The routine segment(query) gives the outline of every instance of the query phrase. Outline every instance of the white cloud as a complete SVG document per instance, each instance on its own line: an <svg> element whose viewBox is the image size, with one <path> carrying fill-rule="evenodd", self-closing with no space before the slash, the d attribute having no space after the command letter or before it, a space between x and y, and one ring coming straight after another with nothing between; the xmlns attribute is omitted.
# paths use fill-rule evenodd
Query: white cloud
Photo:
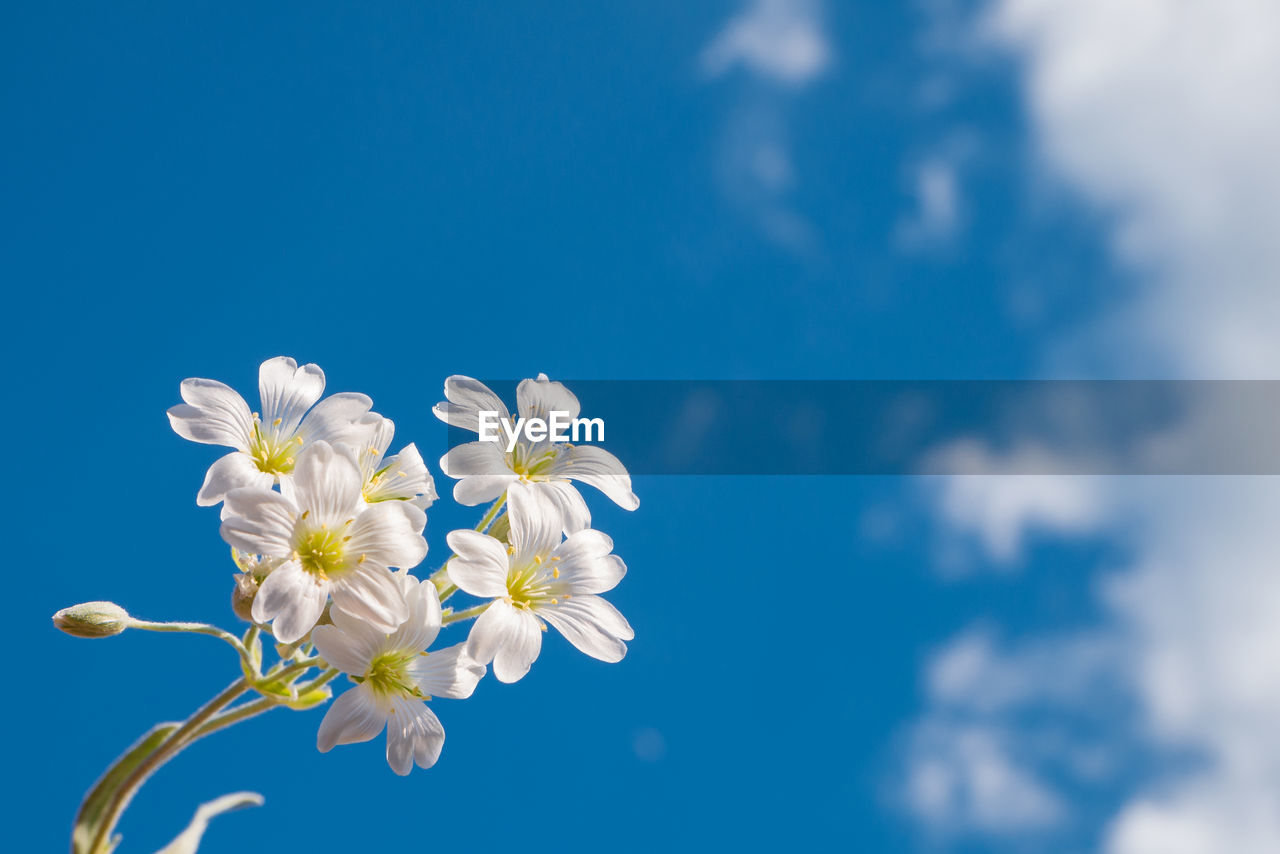
<svg viewBox="0 0 1280 854"><path fill-rule="evenodd" d="M898 241L908 248L914 248L944 243L953 238L959 226L960 213L959 185L956 165L945 158L930 157L915 165L912 176L913 194L918 208L898 225Z"/></svg>
<svg viewBox="0 0 1280 854"><path fill-rule="evenodd" d="M1061 367L1100 366L1113 373L1201 377L1270 377L1280 372L1280 242L1280 112L1274 105L1280 78L1280 5L1271 0L995 0L985 7L984 38L1019 57L1026 105L1043 169L1106 218L1117 263L1131 275L1133 291L1117 295L1113 306L1055 351ZM1140 715L1140 742L1156 752L1149 778L1129 779L1101 836L1104 854L1261 854L1280 850L1280 570L1279 481L1275 478L1109 478L1092 514L1056 487L990 486L990 494L943 498L946 518L979 535L997 557L1015 554L1026 526L1036 524L1125 538L1135 558L1101 594L1106 623L1093 632L1100 643L1124 639L1111 661ZM925 731L964 694L1013 680L1003 692L1042 698L1061 715L1087 713L1100 702L1092 689L1067 690L1031 677L1026 668L993 666L990 651L965 634L935 665L933 694L919 727ZM973 722L1010 752L1008 761L1034 777L1035 755L1026 747L1027 725L996 709L972 707ZM1030 641L1052 660L1055 645L1065 656L1075 639L1049 638ZM963 756L953 762L961 776L967 766ZM1071 741L1062 757L1081 748Z"/></svg>
<svg viewBox="0 0 1280 854"><path fill-rule="evenodd" d="M1004 0L992 4L985 20L986 37L1021 57L1027 104L1043 161L1050 171L1090 203L1114 218L1113 243L1118 259L1135 273L1140 291L1076 342L1093 362L1100 347L1117 369L1149 374L1153 370L1172 376L1274 376L1280 373L1280 292L1273 283L1280 266L1280 242L1273 237L1280 206L1280 119L1274 95L1280 80L1280 4L1267 0Z"/></svg>
<svg viewBox="0 0 1280 854"><path fill-rule="evenodd" d="M1076 716L1107 720L1107 729L1117 740L1124 729L1124 718L1103 703L1118 696L1117 687L1124 680L1126 659L1116 638L1090 632L1027 641L1004 649L989 629L972 629L951 642L936 655L925 673L929 712L912 728L901 789L907 808L932 834L1014 836L1050 833L1071 819L1070 802L1049 779L1091 782L1112 772L1118 754L1113 743L1092 742L1055 717L1064 704L1078 709L1081 695L1092 697L1096 706Z"/></svg>
<svg viewBox="0 0 1280 854"><path fill-rule="evenodd" d="M793 158L786 115L790 97L820 77L830 65L832 53L824 28L819 0L750 0L740 14L731 19L702 52L701 65L707 75L716 79L739 66L749 72L749 83L741 101L729 112L718 151L718 176L726 198L751 219L757 229L770 241L794 252L809 253L816 243L811 225L792 205L790 197L798 183L798 172Z"/></svg>
<svg viewBox="0 0 1280 854"><path fill-rule="evenodd" d="M915 733L905 794L908 807L936 833L966 833L976 831L1003 834L1043 829L1057 825L1066 814L1066 808L1060 797L1046 787L1015 758L1017 752L1003 742L1004 733L996 729L936 722L919 727Z"/></svg>
<svg viewBox="0 0 1280 854"><path fill-rule="evenodd" d="M703 52L702 63L706 73L719 76L740 65L759 77L788 85L801 85L809 82L824 72L831 62L831 51L821 24L821 9L817 0L753 0L744 11L732 19Z"/></svg>
<svg viewBox="0 0 1280 854"><path fill-rule="evenodd" d="M1010 564L1021 557L1025 540L1031 533L1080 534L1095 530L1105 511L1103 499L1106 493L1098 479L1082 476L1062 476L1034 473L1056 470L1048 455L1034 448L1024 448L1003 456L994 455L979 445L963 441L940 451L939 457L948 469L972 473L943 478L932 494L940 513L954 528L977 537L990 558L1001 564Z"/></svg>

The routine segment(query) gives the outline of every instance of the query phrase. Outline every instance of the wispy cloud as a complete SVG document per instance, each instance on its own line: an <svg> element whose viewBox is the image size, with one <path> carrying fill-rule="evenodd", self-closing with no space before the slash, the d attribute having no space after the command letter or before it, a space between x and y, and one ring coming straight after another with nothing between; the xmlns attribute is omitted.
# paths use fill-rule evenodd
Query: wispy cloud
<svg viewBox="0 0 1280 854"><path fill-rule="evenodd" d="M702 56L703 67L710 76L719 76L739 66L762 78L785 84L799 86L810 82L826 70L831 60L831 50L821 24L821 10L817 0L753 0L743 12L733 18L706 48Z"/></svg>
<svg viewBox="0 0 1280 854"><path fill-rule="evenodd" d="M767 240L799 253L809 251L816 245L812 227L792 203L791 196L800 179L793 156L787 114L794 95L820 77L832 62L832 52L823 27L822 8L818 0L750 0L739 14L729 20L702 52L700 66L709 79L720 79L737 70L745 74L744 89L726 119L718 149L717 175L726 198L739 210L746 214Z"/></svg>
<svg viewBox="0 0 1280 854"><path fill-rule="evenodd" d="M917 208L898 224L898 240L905 248L921 248L946 243L956 235L960 221L960 193L956 165L948 159L936 156L921 160L912 170L911 189Z"/></svg>

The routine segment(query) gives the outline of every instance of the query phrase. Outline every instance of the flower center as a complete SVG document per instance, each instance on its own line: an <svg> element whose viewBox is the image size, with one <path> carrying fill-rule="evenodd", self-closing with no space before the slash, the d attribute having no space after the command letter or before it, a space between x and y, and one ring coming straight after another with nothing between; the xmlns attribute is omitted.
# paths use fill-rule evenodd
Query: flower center
<svg viewBox="0 0 1280 854"><path fill-rule="evenodd" d="M508 456L510 465L513 472L526 478L533 479L546 479L549 475L548 471L564 445L551 445L540 449L535 452L518 443Z"/></svg>
<svg viewBox="0 0 1280 854"><path fill-rule="evenodd" d="M350 569L352 563L346 551L346 544L350 537L344 533L353 520L347 520L338 530L322 524L319 528L303 528L295 533L294 552L297 559L305 571L321 580L326 580L333 576L340 575Z"/></svg>
<svg viewBox="0 0 1280 854"><path fill-rule="evenodd" d="M280 437L274 430L280 426L281 419L277 419L270 427L264 430L256 413L254 417L253 432L249 450L250 455L260 471L275 475L288 474L293 471L295 463L294 455L303 442L301 436Z"/></svg>
<svg viewBox="0 0 1280 854"><path fill-rule="evenodd" d="M566 586L559 579L561 571L553 565L561 559L553 556L549 561L539 555L526 565L510 569L507 578L508 600L517 607L528 608L542 603L558 604L560 598L570 598L564 591Z"/></svg>
<svg viewBox="0 0 1280 854"><path fill-rule="evenodd" d="M410 696L428 700L409 673L409 665L424 653L397 651L391 651L374 657L363 681L367 681L374 691L383 696Z"/></svg>
<svg viewBox="0 0 1280 854"><path fill-rule="evenodd" d="M391 485L392 478L388 475L392 465L387 464L369 476L366 483L362 489L362 495L367 503L375 503L386 500L393 496L384 493L385 488ZM375 448L369 448L371 453L376 452ZM402 477L404 472L400 472Z"/></svg>

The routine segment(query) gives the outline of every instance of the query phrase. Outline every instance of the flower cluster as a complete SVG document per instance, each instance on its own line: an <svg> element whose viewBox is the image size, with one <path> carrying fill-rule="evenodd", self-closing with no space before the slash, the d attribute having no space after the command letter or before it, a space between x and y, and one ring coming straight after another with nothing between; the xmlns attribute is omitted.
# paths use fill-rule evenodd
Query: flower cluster
<svg viewBox="0 0 1280 854"><path fill-rule="evenodd" d="M388 457L395 425L375 412L365 395L344 393L321 399L326 381L319 367L278 356L260 366L261 409L253 412L242 396L218 381L191 378L180 385L183 403L168 410L173 430L189 440L233 449L210 467L196 499L201 506L221 505L221 530L239 567L235 598L238 613L283 644L282 655L346 674L354 684L327 711L316 738L320 750L373 739L387 729L387 762L398 775L433 765L441 753L445 731L427 703L432 697L469 698L491 663L498 681L513 682L524 676L537 658L548 623L585 654L610 663L621 660L634 633L624 617L600 595L614 588L627 570L608 536L591 528L591 514L573 482L590 484L627 510L639 506L622 463L602 448L522 440L508 452L491 443L471 442L452 449L439 462L445 473L458 477L453 497L464 506L493 502L479 526L447 534L452 555L438 571L421 579L410 573L427 557L426 510L437 497L432 476L412 443ZM509 409L490 389L473 379L454 376L445 381L445 401L434 406L436 416L455 427L477 430L478 412L495 411L509 421ZM567 388L542 376L518 384L518 412L527 418L555 410L579 415L579 401ZM466 641L431 650L444 626L475 618ZM482 601L461 611L441 605L459 591Z"/></svg>

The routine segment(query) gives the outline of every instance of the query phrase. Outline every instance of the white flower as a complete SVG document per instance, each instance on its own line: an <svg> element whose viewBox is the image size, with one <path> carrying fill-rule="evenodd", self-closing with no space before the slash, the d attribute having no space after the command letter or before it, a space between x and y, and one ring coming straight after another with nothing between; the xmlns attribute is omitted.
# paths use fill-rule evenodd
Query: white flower
<svg viewBox="0 0 1280 854"><path fill-rule="evenodd" d="M363 394L347 393L333 395L317 404L326 384L322 370L312 363L299 367L291 357L275 357L260 365L261 413L251 412L243 397L222 382L195 378L183 380L179 389L184 402L167 410L172 428L182 437L197 442L231 447L235 450L216 461L209 469L196 501L201 506L217 505L232 489L251 486L267 488L293 472L299 452L312 441L362 445L374 426L363 419L373 402Z"/></svg>
<svg viewBox="0 0 1280 854"><path fill-rule="evenodd" d="M407 612L399 586L389 567L413 568L426 556L427 546L422 534L426 514L407 502L395 501L366 505L362 499L360 471L350 456L321 441L308 445L299 455L287 495L259 487L234 489L226 495L221 533L226 541L241 551L270 558L286 558L265 577L251 608L255 622L274 620L272 632L279 641L289 644L303 637L316 623L330 594L336 605L389 633L405 620Z"/></svg>
<svg viewBox="0 0 1280 854"><path fill-rule="evenodd" d="M369 741L387 727L387 760L394 773L407 776L415 762L421 768L431 767L440 755L444 739L443 726L424 701L434 696L462 699L470 696L487 669L465 655L464 643L429 653L424 652L437 636L441 626L441 609L435 585L406 574L397 576L409 613L404 623L389 635L338 608L331 609L334 625L318 626L311 635L315 645L328 664L347 673L357 686L341 695L327 711L317 734L317 749L326 753L336 745Z"/></svg>
<svg viewBox="0 0 1280 854"><path fill-rule="evenodd" d="M597 594L613 589L627 571L622 559L611 553L613 543L607 535L591 529L576 532L562 542L559 516L542 491L517 483L508 492L510 528L508 547L493 537L471 530L452 531L446 539L456 555L448 564L448 577L458 588L475 596L494 600L478 617L468 637L468 654L482 664L493 662L495 676L502 682L514 682L526 674L539 653L544 619L581 651L602 661L617 662L627 653L624 641L633 639L635 633L619 611Z"/></svg>
<svg viewBox="0 0 1280 854"><path fill-rule="evenodd" d="M469 442L451 449L439 462L445 474L460 479L453 491L457 502L470 506L497 499L515 481L534 483L559 510L565 534L576 532L590 526L590 513L581 496L569 481L574 480L594 486L624 509L633 510L640 506L626 469L614 455L599 447L549 441L530 442L522 430L515 447L509 454L501 442ZM482 382L456 374L445 381L445 400L432 408L437 417L455 427L479 433L479 411L495 412L511 431L516 425L503 401ZM552 411L565 412L570 420L579 417L581 407L577 397L561 383L550 381L544 373L536 379L523 379L517 389L518 417L547 419Z"/></svg>
<svg viewBox="0 0 1280 854"><path fill-rule="evenodd" d="M351 448L362 474L364 500L369 503L393 500L407 501L424 510L438 498L433 479L414 444L407 445L397 454L383 459L394 435L394 422L372 412L364 421L372 427L366 445Z"/></svg>

